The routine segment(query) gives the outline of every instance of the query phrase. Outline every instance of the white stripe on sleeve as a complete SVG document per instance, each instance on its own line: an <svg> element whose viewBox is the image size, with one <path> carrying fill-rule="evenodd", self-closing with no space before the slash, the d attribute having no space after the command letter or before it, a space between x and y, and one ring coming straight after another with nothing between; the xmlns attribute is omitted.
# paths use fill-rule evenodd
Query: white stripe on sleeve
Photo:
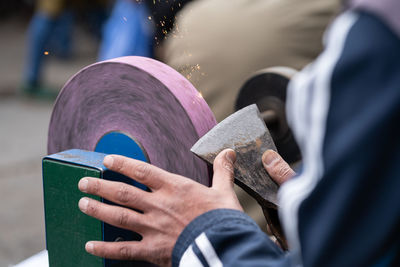
<svg viewBox="0 0 400 267"><path fill-rule="evenodd" d="M309 195L323 175L324 170L323 161L323 143L325 135L326 120L328 114L330 99L330 88L333 71L343 51L345 42L348 34L358 17L356 13L352 12L345 12L334 22L327 35L327 45L325 50L312 65L306 68L294 77L290 83L288 89L288 104L287 108L288 120L299 143L303 156L303 171L297 178L287 181L280 189L278 195L279 202L281 206L280 213L285 231L296 266L302 266L300 243L298 229L298 211L301 204Z"/></svg>
<svg viewBox="0 0 400 267"><path fill-rule="evenodd" d="M202 253L207 262L210 267L222 267L223 265L221 261L218 257L211 243L207 237L205 233L200 234L195 240L195 242L199 249Z"/></svg>
<svg viewBox="0 0 400 267"><path fill-rule="evenodd" d="M202 263L201 262L196 255L193 250L192 245L190 245L186 251L184 253L180 261L179 266L180 267L203 267Z"/></svg>

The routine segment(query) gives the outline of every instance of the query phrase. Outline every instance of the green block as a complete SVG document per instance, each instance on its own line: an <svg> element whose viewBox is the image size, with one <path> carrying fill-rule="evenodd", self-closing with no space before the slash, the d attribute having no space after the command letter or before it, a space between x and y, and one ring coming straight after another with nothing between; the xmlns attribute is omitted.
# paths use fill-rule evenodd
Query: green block
<svg viewBox="0 0 400 267"><path fill-rule="evenodd" d="M78 205L80 198L87 196L111 205L115 204L99 197L81 193L78 188L78 183L81 178L86 176L122 182L147 190L145 186L141 185L133 180L120 174L108 170L102 163L106 154L74 149L47 156L43 160L43 176L45 211L46 231L46 242L49 258L49 267L77 267L81 266L90 267L100 267L155 266L149 263L136 261L120 261L105 259L88 254L84 248L87 241L95 240L111 242L119 240L123 240L127 241L134 240L141 240L141 236L133 232L115 227L86 215L79 210Z"/></svg>
<svg viewBox="0 0 400 267"><path fill-rule="evenodd" d="M88 195L80 192L77 186L78 182L81 178L86 176L102 178L102 170L95 167L85 167L49 158L43 159L43 173L46 227L46 245L48 249L49 261L49 266L55 267L88 266L104 266L103 259L89 254L85 250L85 243L90 240L103 240L102 226L102 222L98 220L86 215L79 210L78 205L79 199ZM101 200L99 197L91 196L94 199Z"/></svg>

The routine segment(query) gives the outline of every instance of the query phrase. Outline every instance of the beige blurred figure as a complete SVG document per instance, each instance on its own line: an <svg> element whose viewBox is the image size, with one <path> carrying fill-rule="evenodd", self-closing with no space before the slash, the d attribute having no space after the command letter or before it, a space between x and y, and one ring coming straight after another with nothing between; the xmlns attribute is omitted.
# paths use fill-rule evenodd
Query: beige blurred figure
<svg viewBox="0 0 400 267"><path fill-rule="evenodd" d="M301 69L315 58L322 51L322 35L328 24L340 10L340 0L196 0L186 5L177 16L174 30L167 37L159 51L160 58L188 78L201 93L213 111L218 121L223 119L234 111L234 104L240 88L251 74L261 69L274 66L287 66L297 69ZM265 220L259 206L243 191L236 188L240 200L245 210L265 230Z"/></svg>

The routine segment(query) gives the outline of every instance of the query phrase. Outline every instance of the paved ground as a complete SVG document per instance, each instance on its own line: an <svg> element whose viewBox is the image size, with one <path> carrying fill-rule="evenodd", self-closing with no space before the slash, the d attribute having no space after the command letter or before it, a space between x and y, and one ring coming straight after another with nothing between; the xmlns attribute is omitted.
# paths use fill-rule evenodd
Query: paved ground
<svg viewBox="0 0 400 267"><path fill-rule="evenodd" d="M43 101L22 97L17 94L17 89L20 84L25 52L25 37L26 25L17 20L1 21L0 24L0 147L0 266L8 266L16 263L44 249L45 245L41 169L41 159L46 153L47 131L52 108L52 101ZM96 55L96 42L78 30L76 36L76 55L67 61L59 61L50 57L45 70L47 83L58 91L68 78L82 67L95 61Z"/></svg>

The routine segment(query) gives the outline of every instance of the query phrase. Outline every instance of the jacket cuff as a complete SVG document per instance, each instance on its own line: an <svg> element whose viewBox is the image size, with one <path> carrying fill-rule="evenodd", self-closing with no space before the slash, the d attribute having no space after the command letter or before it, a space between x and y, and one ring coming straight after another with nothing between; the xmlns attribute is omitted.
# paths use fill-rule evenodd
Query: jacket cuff
<svg viewBox="0 0 400 267"><path fill-rule="evenodd" d="M243 224L252 225L258 229L258 226L249 216L242 212L237 210L229 209L215 209L207 212L195 218L192 222L187 225L178 238L173 250L172 257L172 266L178 266L181 258L186 250L194 241L198 236L204 232L212 227L223 225Z"/></svg>

